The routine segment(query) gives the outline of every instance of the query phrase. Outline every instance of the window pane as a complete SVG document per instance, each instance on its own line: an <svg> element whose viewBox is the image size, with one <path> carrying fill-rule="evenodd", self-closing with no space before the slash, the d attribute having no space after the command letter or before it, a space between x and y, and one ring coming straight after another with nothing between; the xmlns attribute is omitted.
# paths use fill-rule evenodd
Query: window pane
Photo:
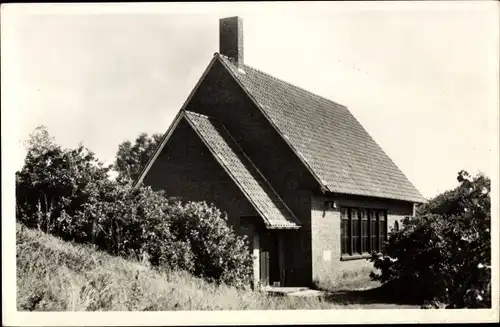
<svg viewBox="0 0 500 327"><path fill-rule="evenodd" d="M357 218L355 219L358 219L358 210L355 208L351 208L350 210L351 218L353 219Z"/></svg>
<svg viewBox="0 0 500 327"><path fill-rule="evenodd" d="M367 220L368 218L368 216L367 209L360 209L360 216L362 220Z"/></svg>
<svg viewBox="0 0 500 327"><path fill-rule="evenodd" d="M348 219L348 208L343 207L340 209L341 215L341 219Z"/></svg>
<svg viewBox="0 0 500 327"><path fill-rule="evenodd" d="M369 219L370 217L370 251L378 251L378 228L376 211L371 209Z"/></svg>
<svg viewBox="0 0 500 327"><path fill-rule="evenodd" d="M380 211L378 212L379 216L379 248L380 250L383 249L383 244L386 240L387 232L387 223L385 217L385 211Z"/></svg>
<svg viewBox="0 0 500 327"><path fill-rule="evenodd" d="M385 220L385 212L386 211L382 210L377 211L379 212L379 218L381 221Z"/></svg>
<svg viewBox="0 0 500 327"><path fill-rule="evenodd" d="M361 228L360 221L357 209L351 209L350 215L352 224L352 248L353 246L352 252L358 254L362 253L361 252L361 238L360 240Z"/></svg>
<svg viewBox="0 0 500 327"><path fill-rule="evenodd" d="M368 213L366 209L361 209L360 211L361 225L361 252L364 253L369 252L369 228Z"/></svg>
<svg viewBox="0 0 500 327"><path fill-rule="evenodd" d="M385 237L386 231L386 225L387 227L385 220L385 212L381 211L379 211L379 226L380 226L379 230L379 234L381 237Z"/></svg>
<svg viewBox="0 0 500 327"><path fill-rule="evenodd" d="M351 251L350 246L350 230L348 216L348 209L346 208L341 208L341 253L344 254L350 254Z"/></svg>
<svg viewBox="0 0 500 327"><path fill-rule="evenodd" d="M346 219L342 219L341 222L341 230L342 228L341 235L341 240L342 254L350 254L350 244L348 220Z"/></svg>

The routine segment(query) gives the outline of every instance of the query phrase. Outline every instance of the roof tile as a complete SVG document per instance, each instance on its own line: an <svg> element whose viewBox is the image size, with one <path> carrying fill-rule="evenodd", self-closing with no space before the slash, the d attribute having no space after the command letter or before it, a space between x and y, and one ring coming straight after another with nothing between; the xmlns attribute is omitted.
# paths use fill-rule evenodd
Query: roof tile
<svg viewBox="0 0 500 327"><path fill-rule="evenodd" d="M373 139L346 107L336 103L248 66L244 67L245 74L241 73L229 59L222 55L218 56L258 104L278 130L290 143L295 150L310 167L312 171L331 192L378 197L418 202L425 201L421 194L396 165Z"/></svg>
<svg viewBox="0 0 500 327"><path fill-rule="evenodd" d="M266 225L270 228L296 228L300 227L299 221L286 206L267 181L260 173L222 124L212 118L195 113L186 111L185 113L188 120L211 150L226 170L233 178L243 192L261 215L264 220Z"/></svg>

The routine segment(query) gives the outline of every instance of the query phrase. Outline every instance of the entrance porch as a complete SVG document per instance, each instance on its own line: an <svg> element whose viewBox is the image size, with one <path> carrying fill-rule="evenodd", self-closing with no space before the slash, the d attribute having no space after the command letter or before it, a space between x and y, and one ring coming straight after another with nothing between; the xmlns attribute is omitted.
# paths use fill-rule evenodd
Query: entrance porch
<svg viewBox="0 0 500 327"><path fill-rule="evenodd" d="M261 223L259 217L242 217L241 226L248 238L250 245L250 250L253 256L253 289L267 289L275 287L282 287L286 286L287 274L290 270L290 264L286 259L285 251L286 247L286 235L294 230L280 229L269 229Z"/></svg>

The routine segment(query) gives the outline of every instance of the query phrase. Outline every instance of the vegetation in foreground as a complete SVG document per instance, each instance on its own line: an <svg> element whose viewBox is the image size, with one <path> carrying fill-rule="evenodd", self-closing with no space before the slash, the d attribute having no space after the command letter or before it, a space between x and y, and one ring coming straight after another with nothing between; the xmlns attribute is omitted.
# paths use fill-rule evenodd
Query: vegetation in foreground
<svg viewBox="0 0 500 327"><path fill-rule="evenodd" d="M490 180L481 174L473 178L463 170L458 176L459 186L434 198L420 208L416 217L405 219L401 230L392 233L382 253L373 253L371 258L377 271L371 273L371 282L366 278L370 271L342 273L331 280L317 283L320 288L338 292L343 288L351 288L350 297L328 296L324 299L283 298L278 300L248 290L251 274L251 257L246 239L237 235L227 223L226 215L213 206L205 203L183 202L169 198L164 194L142 186L133 189L131 177L136 176L147 157L159 140L158 136L137 138L135 145L125 144L119 148L114 167L119 171L117 181L109 178L110 167L105 167L91 151L81 146L75 149L64 149L57 145L44 128L40 127L29 137L25 165L16 175L17 222L69 241L87 244L83 246L68 245L46 235L29 236L35 231L24 231L18 225L18 306L24 310L127 310L218 309L310 309L338 307L338 303L367 303L361 298L370 292L369 303L376 302L389 295L402 295L397 301L417 303L430 300L436 307L461 308L491 308L491 223ZM369 292L362 292L377 282L385 286ZM108 252L111 256L90 249L97 249Z"/></svg>
<svg viewBox="0 0 500 327"><path fill-rule="evenodd" d="M491 308L491 218L490 179L481 174L473 177L464 171L460 171L457 178L460 183L458 187L439 195L419 208L416 217L404 219L402 229L391 234L383 253L374 253L371 259L380 273L372 274L372 278L385 284L389 292L404 298L429 302L429 305L442 306L449 308Z"/></svg>
<svg viewBox="0 0 500 327"><path fill-rule="evenodd" d="M117 154L118 179L109 179L110 167L105 167L90 150L81 145L75 149L65 149L55 143L44 127L38 127L27 141L27 154L23 168L16 173L17 227L17 257L18 309L24 310L175 310L260 309L310 309L356 307L354 299L331 301L327 298L275 298L248 289L251 273L251 256L246 239L237 235L227 223L226 215L207 203L182 202L147 187L132 187L131 173L136 174L146 157L140 153L150 151L157 139L139 138L135 145L121 147Z"/></svg>
<svg viewBox="0 0 500 327"><path fill-rule="evenodd" d="M140 260L146 259L149 264L164 269L184 270L207 281L245 288L250 286L252 270L252 259L246 238L237 234L227 220L227 216L213 205L202 202L187 202L172 198L160 191L155 191L146 186L132 187L132 180L125 175L116 180L109 179L110 168L97 159L94 153L81 145L75 149L66 149L56 144L45 128L41 127L34 131L27 143L27 153L24 165L16 174L17 221L31 228L35 228L69 241L92 245L113 255ZM118 153L122 167L125 171L126 155L121 147Z"/></svg>
<svg viewBox="0 0 500 327"><path fill-rule="evenodd" d="M209 283L184 271L160 271L146 264L113 256L101 251L95 250L92 246L70 243L36 230L29 229L21 224L17 224L17 309L24 311L109 311L146 310L155 311L178 310L237 310L252 309L261 310L300 309L333 309L360 308L358 304L335 303L323 298L272 297L260 292L255 292L219 284Z"/></svg>
<svg viewBox="0 0 500 327"><path fill-rule="evenodd" d="M319 280L314 280L314 287L317 289L329 292L342 292L347 290L352 291L363 291L378 288L382 285L380 282L370 278L370 274L376 272L372 263L366 261L362 263L360 262L358 267L342 269L331 273L330 277Z"/></svg>

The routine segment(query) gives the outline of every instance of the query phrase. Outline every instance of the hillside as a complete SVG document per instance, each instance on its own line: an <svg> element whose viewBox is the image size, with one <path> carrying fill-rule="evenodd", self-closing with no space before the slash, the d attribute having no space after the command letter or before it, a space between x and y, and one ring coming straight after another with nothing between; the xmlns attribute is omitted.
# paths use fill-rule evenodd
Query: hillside
<svg viewBox="0 0 500 327"><path fill-rule="evenodd" d="M171 310L231 310L254 309L316 309L355 308L359 305L333 303L319 298L269 297L262 293L240 290L230 287L213 285L182 272L165 273L156 271L143 264L108 255L89 246L69 243L35 230L30 230L17 223L16 237L17 241L17 310L58 311L97 311L150 310L154 311Z"/></svg>

